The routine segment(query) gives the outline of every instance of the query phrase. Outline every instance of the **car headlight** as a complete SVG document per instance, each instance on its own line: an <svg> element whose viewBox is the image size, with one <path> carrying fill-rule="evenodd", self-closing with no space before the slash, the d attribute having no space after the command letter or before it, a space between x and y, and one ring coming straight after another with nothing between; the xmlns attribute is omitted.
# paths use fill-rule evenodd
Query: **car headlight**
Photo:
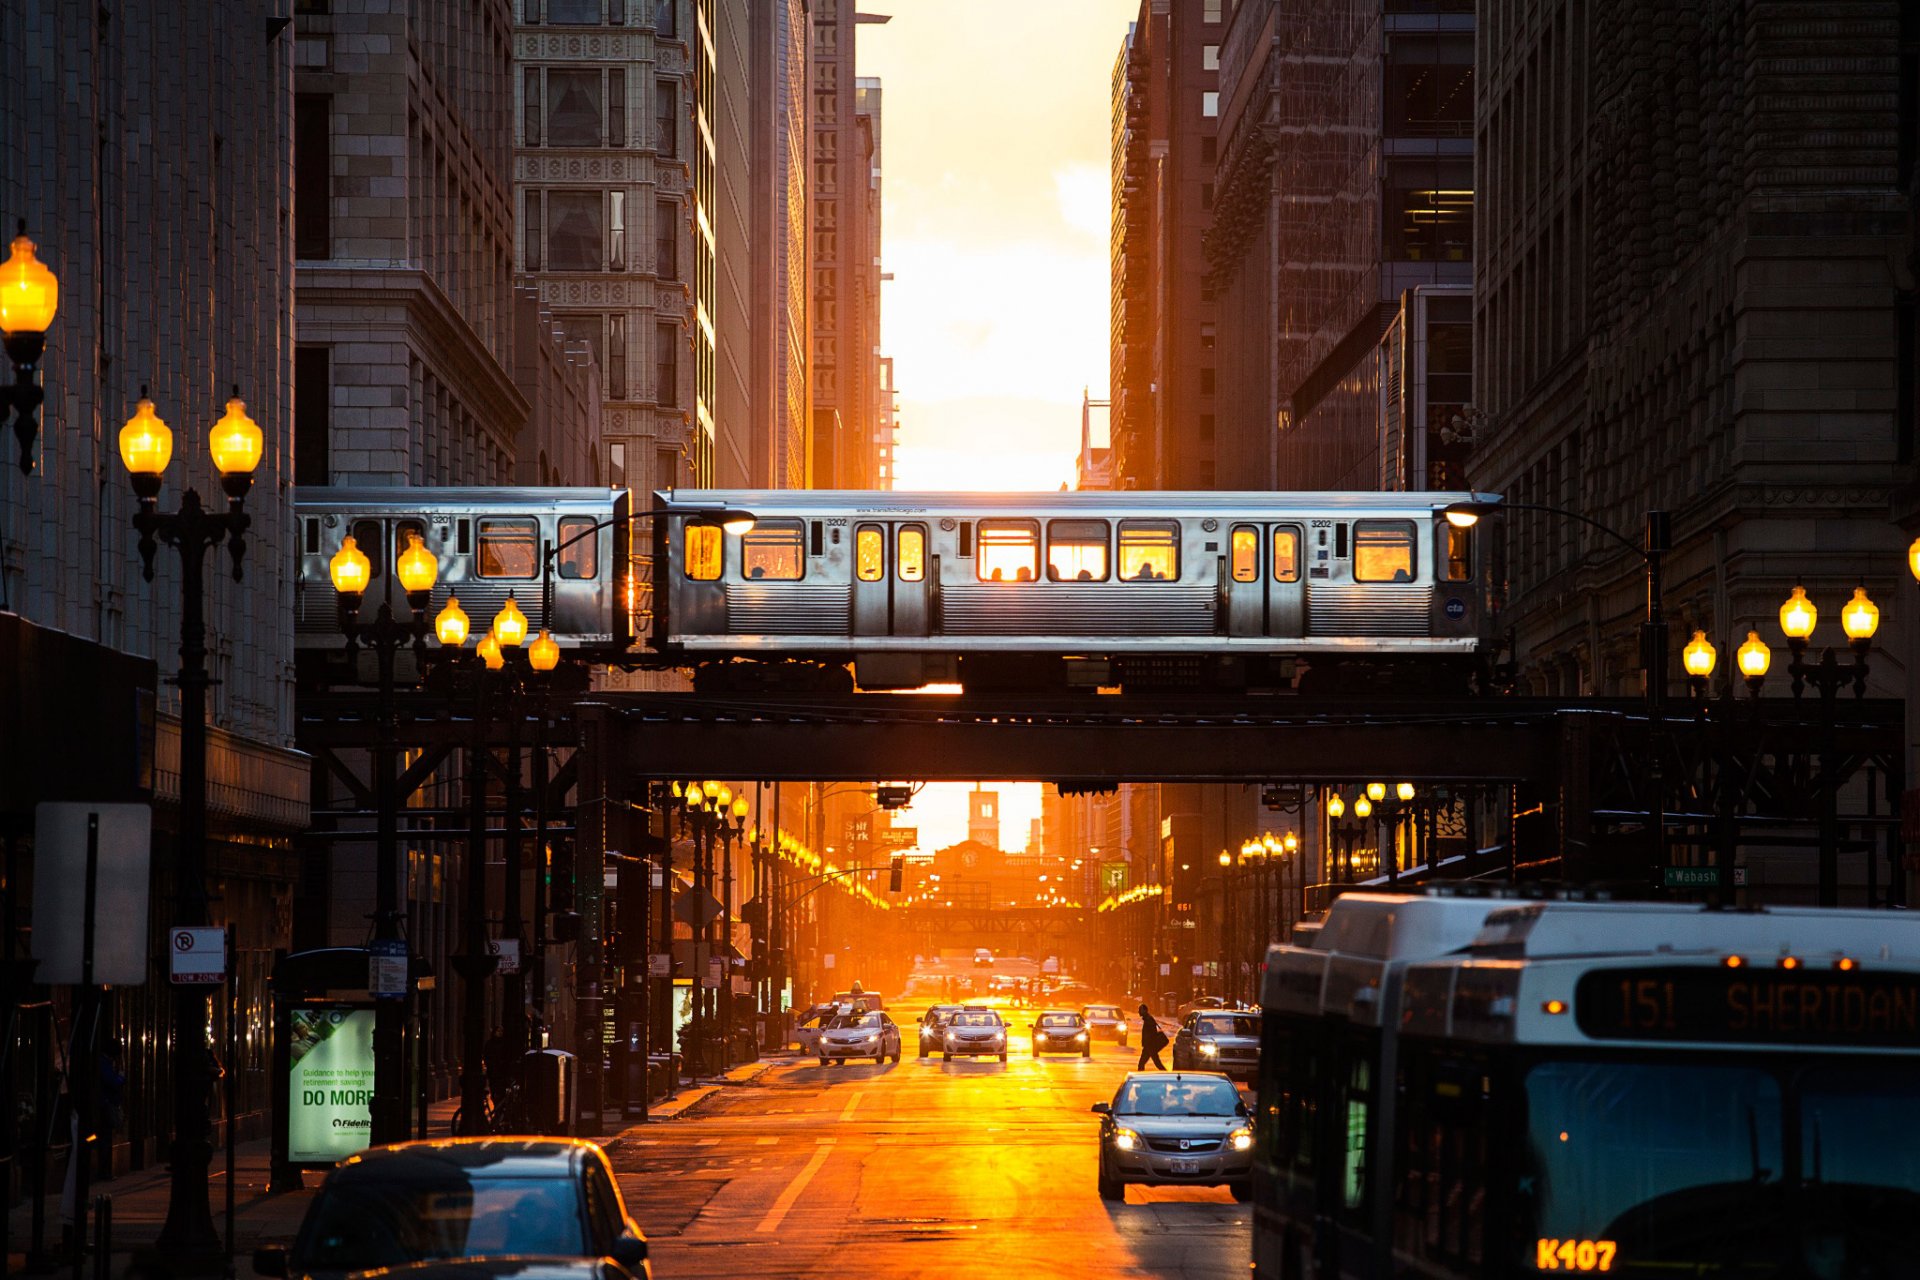
<svg viewBox="0 0 1920 1280"><path fill-rule="evenodd" d="M1085 1031L1081 1031L1076 1034L1076 1040L1083 1041L1088 1040L1088 1033Z"/></svg>
<svg viewBox="0 0 1920 1280"><path fill-rule="evenodd" d="M1254 1141L1253 1133L1250 1128L1243 1127L1233 1131L1229 1136L1229 1141L1235 1151L1245 1151L1252 1148Z"/></svg>
<svg viewBox="0 0 1920 1280"><path fill-rule="evenodd" d="M1121 1150L1133 1150L1142 1143L1140 1135L1136 1131L1123 1127L1119 1127L1114 1130L1113 1139L1114 1145Z"/></svg>
<svg viewBox="0 0 1920 1280"><path fill-rule="evenodd" d="M1218 1056L1218 1047L1212 1043L1203 1043L1199 1045L1199 1052L1204 1056L1213 1057Z"/></svg>

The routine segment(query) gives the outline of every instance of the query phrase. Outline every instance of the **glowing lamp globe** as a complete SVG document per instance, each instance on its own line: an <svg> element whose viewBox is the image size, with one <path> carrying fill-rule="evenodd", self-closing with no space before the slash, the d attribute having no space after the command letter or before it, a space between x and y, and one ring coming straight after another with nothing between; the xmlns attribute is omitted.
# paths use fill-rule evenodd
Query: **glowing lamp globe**
<svg viewBox="0 0 1920 1280"><path fill-rule="evenodd" d="M1856 587L1852 597L1841 609L1841 619L1843 630L1851 642L1860 643L1870 640L1877 630L1880 611L1867 595L1865 587Z"/></svg>
<svg viewBox="0 0 1920 1280"><path fill-rule="evenodd" d="M670 795L676 800L681 799L683 794L682 785L679 780L675 780L670 783Z"/></svg>
<svg viewBox="0 0 1920 1280"><path fill-rule="evenodd" d="M1771 660L1770 649L1761 639L1756 631L1750 630L1747 639L1736 651L1736 661L1743 676L1749 679L1763 678L1768 672Z"/></svg>
<svg viewBox="0 0 1920 1280"><path fill-rule="evenodd" d="M744 795L735 799L732 808L733 815L736 819L744 821L749 807Z"/></svg>
<svg viewBox="0 0 1920 1280"><path fill-rule="evenodd" d="M1384 783L1378 782L1370 782L1365 789L1366 798L1374 803L1378 803L1384 800L1386 795L1386 788Z"/></svg>
<svg viewBox="0 0 1920 1280"><path fill-rule="evenodd" d="M1345 813L1345 804L1342 798L1338 793L1333 793L1327 801L1327 812L1334 819L1340 819Z"/></svg>
<svg viewBox="0 0 1920 1280"><path fill-rule="evenodd" d="M218 471L224 476L243 476L252 474L260 462L264 446L264 432L245 412L245 403L236 395L226 403L226 413L213 427L209 443L210 453Z"/></svg>
<svg viewBox="0 0 1920 1280"><path fill-rule="evenodd" d="M1299 846L1299 839L1295 832L1290 831L1286 833L1283 843L1284 848L1287 853L1292 853L1297 851Z"/></svg>
<svg viewBox="0 0 1920 1280"><path fill-rule="evenodd" d="M445 647L458 648L464 645L470 632L470 617L459 603L456 596L450 596L446 604L436 617L435 627L438 640Z"/></svg>
<svg viewBox="0 0 1920 1280"><path fill-rule="evenodd" d="M171 458L173 439L171 429L155 414L153 402L146 398L144 387L135 414L122 428L118 437L119 453L130 475L157 478L163 473Z"/></svg>
<svg viewBox="0 0 1920 1280"><path fill-rule="evenodd" d="M1356 817L1363 819L1370 817L1373 810L1373 805L1368 797L1362 796L1355 801L1354 810Z"/></svg>
<svg viewBox="0 0 1920 1280"><path fill-rule="evenodd" d="M1228 851L1223 849L1218 856L1219 864L1223 867L1227 867L1231 865L1232 861L1232 856Z"/></svg>
<svg viewBox="0 0 1920 1280"><path fill-rule="evenodd" d="M1409 782L1401 782L1396 784L1395 792L1397 800L1404 802L1412 800L1415 795L1415 786Z"/></svg>
<svg viewBox="0 0 1920 1280"><path fill-rule="evenodd" d="M358 547L356 539L349 535L344 540L341 547L329 561L329 573L336 591L342 595L355 595L365 592L370 580L370 560Z"/></svg>
<svg viewBox="0 0 1920 1280"><path fill-rule="evenodd" d="M714 806L717 812L724 812L730 808L734 796L730 788L722 784L717 795L710 794L710 798L714 800Z"/></svg>
<svg viewBox="0 0 1920 1280"><path fill-rule="evenodd" d="M498 644L504 647L518 647L525 639L528 628L528 620L511 592L493 621L491 632Z"/></svg>
<svg viewBox="0 0 1920 1280"><path fill-rule="evenodd" d="M557 666L560 656L560 647L544 627L528 649L529 664L534 670L542 672L552 671Z"/></svg>
<svg viewBox="0 0 1920 1280"><path fill-rule="evenodd" d="M1682 650L1683 667L1688 675L1696 679L1705 679L1711 676L1717 663L1717 651L1702 630L1695 630L1690 641Z"/></svg>
<svg viewBox="0 0 1920 1280"><path fill-rule="evenodd" d="M744 513L735 513L729 517L722 520L722 530L737 537L753 530L757 522L755 518Z"/></svg>
<svg viewBox="0 0 1920 1280"><path fill-rule="evenodd" d="M437 579L438 567L436 558L427 550L418 534L410 534L407 548L396 560L396 571L403 588L410 596L430 592Z"/></svg>
<svg viewBox="0 0 1920 1280"><path fill-rule="evenodd" d="M1470 528L1477 524L1480 517L1478 512L1470 509L1454 508L1447 508L1444 513L1445 517L1449 524L1457 528Z"/></svg>
<svg viewBox="0 0 1920 1280"><path fill-rule="evenodd" d="M493 633L490 632L481 638L476 647L476 653L483 661L488 670L500 670L504 665L504 656L499 642Z"/></svg>
<svg viewBox="0 0 1920 1280"><path fill-rule="evenodd" d="M44 333L53 320L58 305L58 282L50 269L37 259L35 243L23 233L12 240L10 256L0 267L0 329L9 334Z"/></svg>
<svg viewBox="0 0 1920 1280"><path fill-rule="evenodd" d="M1779 609L1779 620L1782 631L1790 641L1805 642L1812 633L1817 622L1818 611L1815 605L1807 599L1805 588L1796 586L1792 590L1790 597Z"/></svg>
<svg viewBox="0 0 1920 1280"><path fill-rule="evenodd" d="M1920 581L1920 538L1916 538L1914 542L1910 544L1908 554L1910 572L1916 581Z"/></svg>

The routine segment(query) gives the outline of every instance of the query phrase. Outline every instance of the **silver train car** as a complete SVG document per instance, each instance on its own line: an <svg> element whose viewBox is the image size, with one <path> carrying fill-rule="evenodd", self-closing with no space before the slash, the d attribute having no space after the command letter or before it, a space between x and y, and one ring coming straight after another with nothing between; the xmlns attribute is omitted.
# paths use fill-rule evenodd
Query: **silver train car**
<svg viewBox="0 0 1920 1280"><path fill-rule="evenodd" d="M1280 687L1366 666L1370 683L1396 668L1409 684L1427 684L1448 667L1470 674L1490 653L1498 605L1488 539L1440 514L1449 503L1486 497L1462 493L1195 492L925 493L681 490L655 495L658 505L739 509L757 517L750 531L730 532L692 510L656 521L651 649L664 663L696 669L697 688L747 688L775 667L814 663L829 686L851 665L862 689L898 689L954 680L976 688L995 685Z"/></svg>
<svg viewBox="0 0 1920 1280"><path fill-rule="evenodd" d="M508 487L496 488L303 487L296 491L295 651L340 650L344 644L329 563L348 535L371 560L371 578L360 607L360 620L371 623L384 601L403 622L412 616L392 565L414 533L437 558L439 576L430 596L429 620L441 610L450 594L458 596L476 638L486 630L511 593L529 621L529 639L547 627L561 646L618 661L632 647L634 605L630 558L629 496L625 489ZM549 548L558 548L551 577L551 613L543 598L543 560Z"/></svg>

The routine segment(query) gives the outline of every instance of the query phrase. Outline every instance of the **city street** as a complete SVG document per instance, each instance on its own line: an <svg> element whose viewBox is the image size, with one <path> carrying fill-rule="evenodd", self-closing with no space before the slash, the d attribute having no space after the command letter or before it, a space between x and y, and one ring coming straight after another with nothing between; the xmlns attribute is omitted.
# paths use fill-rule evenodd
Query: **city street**
<svg viewBox="0 0 1920 1280"><path fill-rule="evenodd" d="M1095 1195L1093 1102L1107 1099L1137 1051L1101 1045L1091 1061L1062 1056L1033 1060L1024 1035L1026 1011L1008 1011L1016 1030L1008 1061L916 1059L910 1013L895 1009L908 1041L900 1064L821 1067L810 1059L783 1059L751 1084L722 1090L676 1120L630 1128L611 1152L630 1211L652 1240L656 1273L664 1277L945 1276L964 1273L1179 1277L1194 1280L1245 1276L1249 1261L1249 1209L1233 1203L1226 1189L1128 1189L1125 1205L1105 1205Z"/></svg>

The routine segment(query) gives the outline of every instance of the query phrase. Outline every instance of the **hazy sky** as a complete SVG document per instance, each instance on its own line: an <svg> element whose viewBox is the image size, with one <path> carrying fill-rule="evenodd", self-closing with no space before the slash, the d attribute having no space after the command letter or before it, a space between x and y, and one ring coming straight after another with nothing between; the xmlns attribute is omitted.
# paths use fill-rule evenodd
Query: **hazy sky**
<svg viewBox="0 0 1920 1280"><path fill-rule="evenodd" d="M858 28L858 73L883 79L883 265L895 278L883 286L883 351L893 356L902 414L896 488L1057 488L1072 477L1083 387L1105 399L1108 353L1110 75L1136 0L864 0L863 10L892 14L891 23Z"/></svg>

